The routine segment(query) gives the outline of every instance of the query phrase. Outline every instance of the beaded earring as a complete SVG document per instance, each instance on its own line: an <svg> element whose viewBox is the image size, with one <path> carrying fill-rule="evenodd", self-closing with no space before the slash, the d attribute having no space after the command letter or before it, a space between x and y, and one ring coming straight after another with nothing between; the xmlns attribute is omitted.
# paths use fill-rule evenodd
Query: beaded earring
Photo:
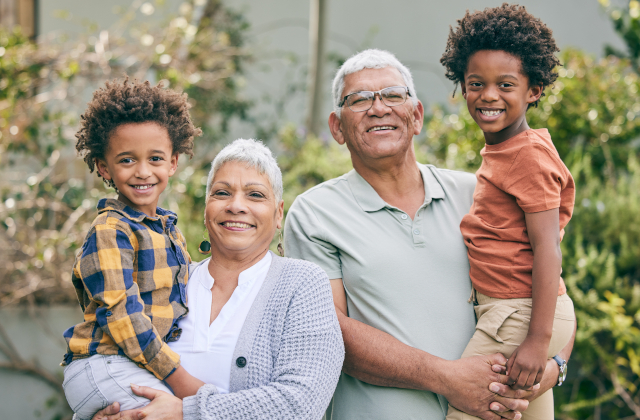
<svg viewBox="0 0 640 420"><path fill-rule="evenodd" d="M279 241L277 247L278 252L282 258L283 256L284 258L284 254L283 239L282 230L280 230L279 233Z"/></svg>

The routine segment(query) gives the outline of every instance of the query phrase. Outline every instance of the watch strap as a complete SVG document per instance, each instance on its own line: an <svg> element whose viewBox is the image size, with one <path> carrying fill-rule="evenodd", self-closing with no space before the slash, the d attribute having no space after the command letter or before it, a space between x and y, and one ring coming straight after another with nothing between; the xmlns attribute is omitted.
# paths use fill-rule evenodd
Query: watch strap
<svg viewBox="0 0 640 420"><path fill-rule="evenodd" d="M560 356L556 355L557 356L553 356L553 360L558 364L559 368L558 383L554 386L558 387L560 386L564 383L566 376L566 370L567 364L566 360L562 359Z"/></svg>

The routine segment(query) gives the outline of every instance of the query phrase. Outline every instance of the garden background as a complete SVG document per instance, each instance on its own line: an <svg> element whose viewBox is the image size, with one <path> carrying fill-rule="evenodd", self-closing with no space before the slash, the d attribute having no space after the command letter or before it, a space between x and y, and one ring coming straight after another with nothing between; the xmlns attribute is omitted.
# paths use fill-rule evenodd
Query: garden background
<svg viewBox="0 0 640 420"><path fill-rule="evenodd" d="M94 89L105 81L126 74L186 91L193 105L192 115L205 134L196 142L196 155L191 161L183 160L160 204L176 212L194 260L202 257L194 251L202 237L203 185L212 158L221 147L240 135L261 138L276 151L285 181L285 209L305 189L351 170L348 152L331 139L326 128L331 74L350 55L369 46L389 49L414 70L419 98L426 104L425 128L414 140L419 161L471 172L479 167L483 136L446 79L436 60L445 45L447 27L466 10L498 5L499 1L424 2L415 13L413 2L354 1L226 1L222 0L162 1L46 1L0 0L0 315L0 418L40 419L71 418L61 391L62 369L57 365L65 349L61 331L82 318L71 283L70 269L101 197L113 195L73 152L79 116ZM521 2L553 28L561 48L559 78L538 107L528 112L531 127L548 127L559 152L577 182L575 213L562 243L564 279L576 306L578 330L566 384L555 390L557 419L640 419L640 81L640 5L639 1L542 0Z"/></svg>

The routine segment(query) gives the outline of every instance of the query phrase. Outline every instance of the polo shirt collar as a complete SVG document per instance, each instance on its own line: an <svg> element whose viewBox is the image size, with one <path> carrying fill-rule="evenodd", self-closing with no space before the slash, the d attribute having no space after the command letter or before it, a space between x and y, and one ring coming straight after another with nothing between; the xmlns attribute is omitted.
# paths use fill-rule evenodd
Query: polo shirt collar
<svg viewBox="0 0 640 420"><path fill-rule="evenodd" d="M135 210L116 199L101 199L98 203L97 208L99 213L106 211L114 211L131 220L140 223L146 218L150 220L156 221L160 218L163 218L175 225L177 222L177 215L170 211L157 207L156 210L157 217L152 217L142 212Z"/></svg>
<svg viewBox="0 0 640 420"><path fill-rule="evenodd" d="M389 206L378 194L372 186L353 168L346 176L353 194L360 207L366 212L374 212ZM423 180L425 195L425 200L423 205L429 204L434 199L444 199L445 195L444 191L440 183L431 171L430 166L424 165L417 163L419 169Z"/></svg>

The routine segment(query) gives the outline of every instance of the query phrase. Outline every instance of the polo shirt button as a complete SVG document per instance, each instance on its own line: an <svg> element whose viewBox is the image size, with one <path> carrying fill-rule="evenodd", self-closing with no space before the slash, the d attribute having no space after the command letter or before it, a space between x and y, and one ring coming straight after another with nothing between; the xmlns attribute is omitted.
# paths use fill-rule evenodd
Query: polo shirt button
<svg viewBox="0 0 640 420"><path fill-rule="evenodd" d="M402 214L401 217L401 219L405 220L409 217L405 214Z"/></svg>
<svg viewBox="0 0 640 420"><path fill-rule="evenodd" d="M413 232L415 235L419 235L420 233L421 232L417 229L414 229Z"/></svg>
<svg viewBox="0 0 640 420"><path fill-rule="evenodd" d="M241 356L236 359L236 365L240 368L241 368L245 367L247 362L246 358Z"/></svg>

